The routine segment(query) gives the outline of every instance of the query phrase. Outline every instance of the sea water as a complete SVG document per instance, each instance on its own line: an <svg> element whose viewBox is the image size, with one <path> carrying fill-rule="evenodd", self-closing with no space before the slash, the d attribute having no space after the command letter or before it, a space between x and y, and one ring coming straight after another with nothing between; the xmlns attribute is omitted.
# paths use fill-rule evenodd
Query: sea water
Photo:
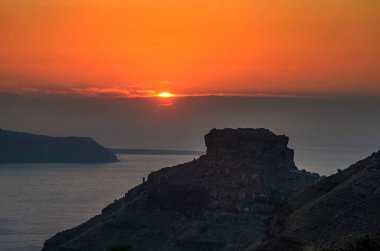
<svg viewBox="0 0 380 251"><path fill-rule="evenodd" d="M120 162L116 163L88 165L68 164L18 164L0 165L0 251L32 251L41 250L44 241L58 232L74 227L86 221L97 214L115 199L123 197L128 190L142 183L142 179L150 173L163 167L171 166L189 161L198 156L154 155L119 155ZM299 169L304 169L326 175L335 173L338 168L343 169L370 154L368 150L296 149L295 161Z"/></svg>
<svg viewBox="0 0 380 251"><path fill-rule="evenodd" d="M41 250L44 241L58 232L74 227L86 221L97 214L115 199L120 198L131 188L142 183L142 179L151 172L161 168L189 161L198 156L152 155L119 155L118 157L121 161L117 163L101 164L14 164L0 165L0 251L30 251Z"/></svg>
<svg viewBox="0 0 380 251"><path fill-rule="evenodd" d="M296 165L299 169L305 169L311 172L315 172L321 175L325 175L327 176L336 173L338 169L342 170L359 161L371 155L377 149L341 149L319 148L295 148L295 157L294 157Z"/></svg>

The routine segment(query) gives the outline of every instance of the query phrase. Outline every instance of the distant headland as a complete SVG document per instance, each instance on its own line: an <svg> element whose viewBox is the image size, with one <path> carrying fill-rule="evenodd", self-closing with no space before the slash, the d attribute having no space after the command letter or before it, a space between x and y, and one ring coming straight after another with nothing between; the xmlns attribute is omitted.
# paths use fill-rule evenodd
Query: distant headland
<svg viewBox="0 0 380 251"><path fill-rule="evenodd" d="M0 129L0 163L100 163L117 162L118 160L116 156L108 150L96 142L92 138L84 137L54 137L4 130Z"/></svg>

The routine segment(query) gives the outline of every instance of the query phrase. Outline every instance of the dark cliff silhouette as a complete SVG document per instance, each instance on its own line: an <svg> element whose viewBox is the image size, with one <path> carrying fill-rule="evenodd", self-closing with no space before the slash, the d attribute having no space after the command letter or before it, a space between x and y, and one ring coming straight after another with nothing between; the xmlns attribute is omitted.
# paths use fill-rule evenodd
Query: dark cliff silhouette
<svg viewBox="0 0 380 251"><path fill-rule="evenodd" d="M8 131L0 129L0 163L99 163L114 162L118 161L115 155L97 143L92 138L80 137L53 137L24 133Z"/></svg>
<svg viewBox="0 0 380 251"><path fill-rule="evenodd" d="M165 168L150 174L147 181L129 191L125 196L106 207L101 214L75 228L59 233L45 242L43 251L100 251L112 247L132 247L134 251L152 250L169 251L230 251L252 250L261 251L278 250L283 251L328 250L334 251L379 250L380 242L380 151L336 174L323 178L305 171L299 171L293 162L293 151L287 147L288 138L282 135L278 136L265 129L215 129L205 136L207 153L194 161L172 167Z"/></svg>
<svg viewBox="0 0 380 251"><path fill-rule="evenodd" d="M279 211L271 222L264 242L258 247L252 247L251 250L269 251L276 250L303 251L306 247L317 248L323 247L330 251L380 250L380 150L367 158L352 165L348 168L328 177L309 187L302 192L290 198L286 204ZM349 238L350 242L346 243Z"/></svg>
<svg viewBox="0 0 380 251"><path fill-rule="evenodd" d="M288 138L282 135L278 136L266 129L227 129L219 130L213 129L205 137L207 153L194 161L172 167L164 168L150 174L147 180L140 185L132 189L123 197L102 210L102 214L75 228L59 233L45 243L43 251L69 250L74 251L102 251L114 246L132 246L134 251L158 250L177 251L184 250L193 251L214 251L241 250L259 241L263 236L270 218L279 206L283 205L290 196L305 189L319 180L319 175L298 170L293 161L293 151L287 147Z"/></svg>

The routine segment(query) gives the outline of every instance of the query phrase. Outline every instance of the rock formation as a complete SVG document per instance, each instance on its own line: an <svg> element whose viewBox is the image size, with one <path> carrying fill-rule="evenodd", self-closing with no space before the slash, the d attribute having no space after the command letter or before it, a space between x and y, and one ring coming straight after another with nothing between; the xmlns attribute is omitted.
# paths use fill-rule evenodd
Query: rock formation
<svg viewBox="0 0 380 251"><path fill-rule="evenodd" d="M304 250L305 247L326 247L339 248L343 246L347 238L354 239L367 235L371 238L377 239L377 248L363 247L360 249L351 248L346 250L379 250L380 246L380 215L379 211L380 207L380 151L357 163L348 168L322 180L306 189L303 192L292 197L271 222L266 241L257 248L256 250ZM250 250L255 250L253 246Z"/></svg>
<svg viewBox="0 0 380 251"><path fill-rule="evenodd" d="M318 181L319 175L297 170L293 160L293 151L287 147L288 138L282 135L278 136L266 129L227 129L219 130L213 129L205 136L207 154L193 161L172 167L164 168L150 174L146 182L132 189L122 198L102 210L102 214L75 228L59 233L45 243L43 251L69 250L74 251L102 251L115 245L131 245L134 251L165 250L205 251L242 250L261 240L271 216L279 206L286 202L289 197Z"/></svg>
<svg viewBox="0 0 380 251"><path fill-rule="evenodd" d="M118 161L116 156L90 138L76 137L53 137L8 131L0 129L0 163L97 163L114 162Z"/></svg>

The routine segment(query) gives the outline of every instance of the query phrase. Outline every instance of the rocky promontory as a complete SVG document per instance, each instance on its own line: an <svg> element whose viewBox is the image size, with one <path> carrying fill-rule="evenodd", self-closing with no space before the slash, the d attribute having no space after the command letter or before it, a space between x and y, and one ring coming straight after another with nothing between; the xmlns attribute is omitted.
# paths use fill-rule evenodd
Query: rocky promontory
<svg viewBox="0 0 380 251"><path fill-rule="evenodd" d="M78 137L53 137L24 133L2 130L0 128L0 163L99 163L114 162L118 161L115 155L97 143L92 138Z"/></svg>
<svg viewBox="0 0 380 251"><path fill-rule="evenodd" d="M294 151L288 148L288 138L283 135L277 135L266 129L213 129L205 137L207 153L199 158L187 163L165 168L150 174L147 181L132 189L122 198L109 205L98 215L78 227L59 233L45 242L43 251L62 251L66 250L77 251L103 251L114 246L131 246L134 251L164 250L205 251L238 251L260 242L275 211L283 205L293 195L316 183L320 179L319 175L298 170L293 160Z"/></svg>

